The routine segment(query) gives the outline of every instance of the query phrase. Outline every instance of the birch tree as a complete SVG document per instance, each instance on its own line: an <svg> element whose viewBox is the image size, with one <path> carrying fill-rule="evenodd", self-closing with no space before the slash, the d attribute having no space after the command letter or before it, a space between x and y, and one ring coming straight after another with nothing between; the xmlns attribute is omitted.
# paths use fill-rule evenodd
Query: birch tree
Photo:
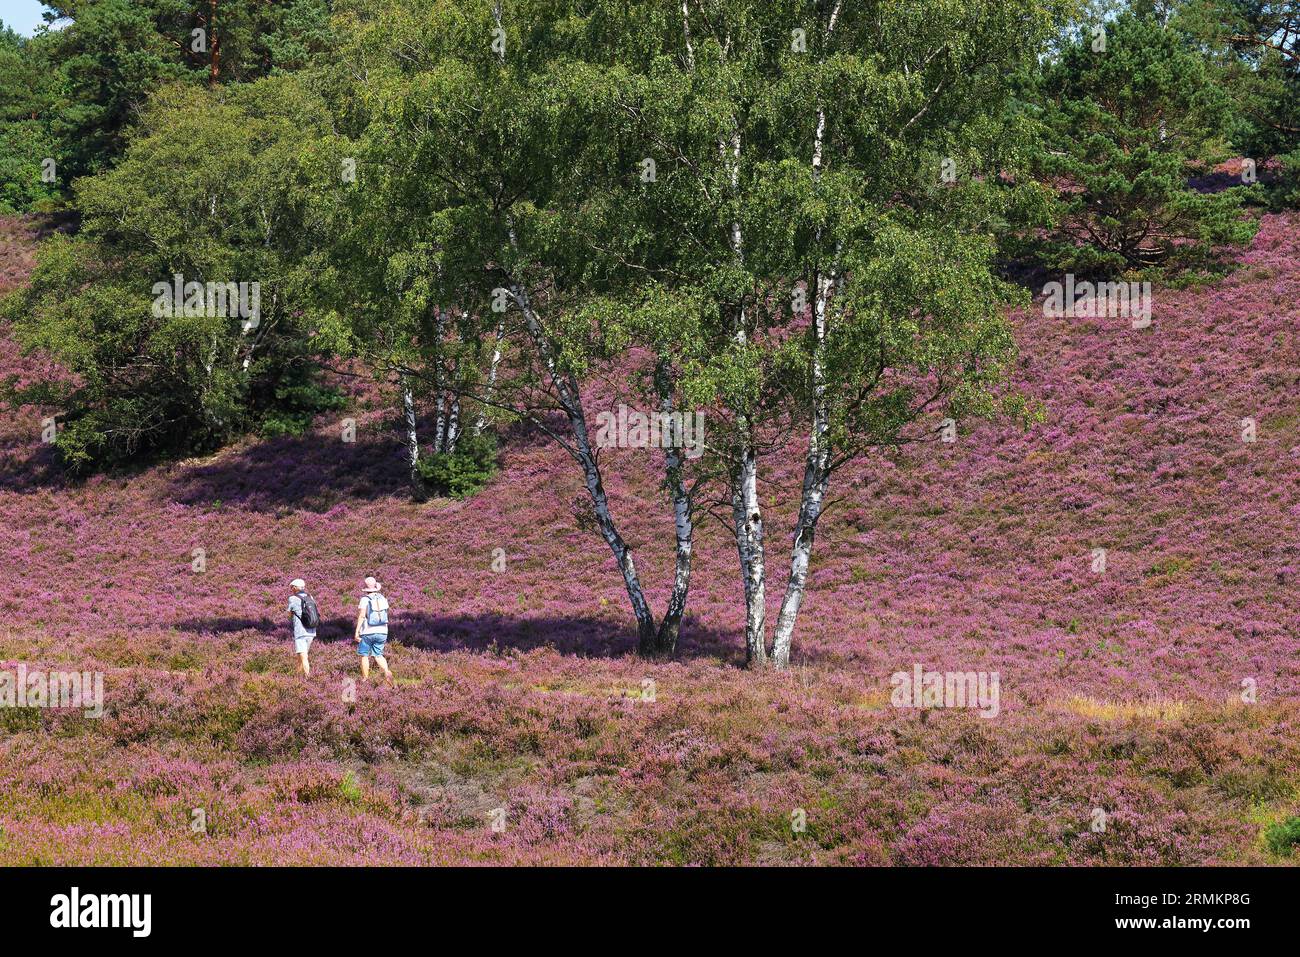
<svg viewBox="0 0 1300 957"><path fill-rule="evenodd" d="M745 603L745 644L748 663L787 665L832 477L845 463L875 448L934 439L941 421L1022 406L999 385L1015 353L1002 305L1010 296L991 268L1005 214L1033 186L1016 187L1023 138L1007 77L1032 62L1053 28L1052 0L848 4L831 0L665 0L479 4L449 0L429 12L368 0L353 8L361 29L342 69L363 107L377 165L392 169L401 210L426 210L439 268L465 290L477 286L503 337L519 347L507 381L496 375L491 399L551 434L580 467L595 522L622 574L644 651L670 648L687 594L695 523L702 509L725 520L734 538ZM707 409L709 456L688 483L680 457L664 456L665 486L674 502L675 585L666 619L656 627L633 556L610 507L582 385L595 368L635 345L649 352L647 376L661 409ZM774 632L767 623L766 467L790 455L804 463L788 572ZM721 497L702 507L704 480L719 477Z"/></svg>
<svg viewBox="0 0 1300 957"><path fill-rule="evenodd" d="M941 420L1021 405L999 385L1015 351L1002 306L1011 294L993 275L992 260L1006 211L1023 200L1012 176L1021 164L1022 125L1012 108L1008 75L1031 62L1053 26L1053 11L1036 0L994 0L957 4L935 0L907 4L688 0L645 4L626 13L626 24L657 24L653 39L642 33L611 56L626 137L637 137L657 163L659 187L623 198L628 235L656 239L631 242L646 279L698 302L707 359L686 370L681 391L712 412L709 444L725 483L744 596L746 661L786 667L833 474L847 462L873 448L935 438ZM767 624L766 462L798 454L804 464L781 608L771 634ZM788 439L793 428L806 431L804 450Z"/></svg>
<svg viewBox="0 0 1300 957"><path fill-rule="evenodd" d="M601 450L594 444L582 382L596 365L617 356L631 334L616 312L598 318L592 311L617 270L592 267L604 255L591 244L590 231L604 229L591 198L607 193L614 133L605 122L610 77L589 53L603 48L579 29L569 38L560 27L582 22L581 4L485 4L452 0L429 9L424 5L361 0L344 11L352 20L335 82L341 114L363 143L360 175L374 175L387 198L379 206L397 221L417 220L441 288L464 291L456 300L466 315L479 316L476 341L489 343L486 380L458 384L450 397L527 420L559 444L580 469L595 526L615 558L637 626L638 648L647 655L670 655L675 645L689 585L692 502L680 456L665 454L662 466L674 505L674 585L667 612L658 622L648 602L632 548L624 538L605 489ZM672 365L656 362L655 394L663 409L674 403ZM598 4L592 22L604 15Z"/></svg>

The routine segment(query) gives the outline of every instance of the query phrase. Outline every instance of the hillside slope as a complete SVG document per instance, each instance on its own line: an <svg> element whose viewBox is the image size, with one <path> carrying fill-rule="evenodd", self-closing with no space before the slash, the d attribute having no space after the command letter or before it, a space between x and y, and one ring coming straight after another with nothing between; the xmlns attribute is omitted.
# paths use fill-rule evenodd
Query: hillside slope
<svg viewBox="0 0 1300 957"><path fill-rule="evenodd" d="M790 675L744 673L734 550L719 528L704 526L680 660L650 665L632 657L625 598L607 548L572 517L580 479L557 449L525 435L507 445L502 475L470 502L409 503L391 416L371 392L355 386L358 442L341 442L338 423L321 421L313 439L244 444L207 459L66 484L40 440L42 409L25 408L0 421L0 666L104 671L106 715L1 708L0 863L580 862L777 863L1180 863L1276 861L1260 834L1300 808L1300 217L1269 215L1235 273L1209 290L1157 290L1152 326L1133 331L1124 320L1017 318L1021 388L1043 404L1047 421L1028 431L986 423L945 444L866 462L838 478L819 542ZM360 576L378 574L395 606L397 690L363 686L349 702L341 691L356 665L348 635ZM654 488L643 451L611 452L610 492L660 609L672 566L660 510L641 510L630 493ZM890 675L913 669L999 673L1000 714L891 708ZM327 618L310 682L296 676L282 611L288 579L309 580ZM34 221L0 221L0 284L17 284L29 268ZM0 377L58 375L47 362L18 355L5 331ZM793 503L785 495L769 523L773 554L784 560ZM1091 571L1094 548L1106 549L1105 573ZM1257 442L1241 441L1245 418L1257 422ZM195 808L205 810L206 834L191 831ZM796 488L797 475L772 472L779 485ZM203 549L206 571L192 572L194 549Z"/></svg>

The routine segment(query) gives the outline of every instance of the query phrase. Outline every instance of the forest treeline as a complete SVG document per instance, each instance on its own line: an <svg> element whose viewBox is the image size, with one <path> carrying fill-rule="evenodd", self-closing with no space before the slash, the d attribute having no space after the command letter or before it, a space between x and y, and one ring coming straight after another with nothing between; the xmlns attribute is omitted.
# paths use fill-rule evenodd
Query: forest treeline
<svg viewBox="0 0 1300 957"><path fill-rule="evenodd" d="M401 426L413 493L471 494L491 476L500 426L525 421L564 448L587 489L587 520L612 551L645 655L672 655L687 604L696 524L715 515L734 533L749 663L787 665L820 519L843 465L887 446L950 439L966 416L1036 416L1006 382L1016 352L1006 311L1031 295L1012 275L1068 273L1103 282L1213 275L1227 249L1254 235L1253 206L1294 205L1300 195L1300 1L1215 0L1081 4L1066 0L292 0L85 0L46 4L58 26L29 39L0 30L0 212L69 212L77 225L44 241L31 283L3 304L22 347L47 351L75 375L70 382L4 387L7 402L57 408L56 454L71 475L215 449L245 434L303 434L315 415L342 403L321 370L346 366L379 380ZM653 413L707 413L703 455L669 445L645 454L673 511L662 532L675 556L666 607L654 610L606 492L587 382L615 363ZM781 532L777 575L764 519L773 461L794 455L803 474L794 526ZM1214 166L1240 157L1240 173L1222 188L1204 186ZM767 622L768 584L779 591L777 620Z"/></svg>

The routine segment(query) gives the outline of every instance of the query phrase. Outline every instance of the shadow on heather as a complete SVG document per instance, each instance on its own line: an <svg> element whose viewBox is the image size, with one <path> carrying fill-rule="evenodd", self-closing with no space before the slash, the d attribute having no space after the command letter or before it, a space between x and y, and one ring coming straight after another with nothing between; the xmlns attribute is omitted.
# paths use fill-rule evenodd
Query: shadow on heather
<svg viewBox="0 0 1300 957"><path fill-rule="evenodd" d="M147 460L128 468L117 468L105 474L112 478L136 478L155 468L166 475L170 484L168 498L184 505L206 506L218 503L257 512L293 507L323 512L343 502L372 500L389 496L410 497L402 446L397 440L349 443L313 436L276 438L217 453L200 464ZM74 486L81 481L68 475L59 464L53 446L43 445L26 455L0 454L0 490L23 493Z"/></svg>
<svg viewBox="0 0 1300 957"><path fill-rule="evenodd" d="M393 497L407 499L411 497L405 449L394 422L363 426L378 433L379 437L344 443L340 434L316 432L300 437L278 437L218 453L205 463L175 466L169 496L183 505L209 505L217 502L256 512L273 511L290 506L323 513L341 503ZM502 445L515 449L544 445L547 440L542 432L526 424L518 423L498 431Z"/></svg>
<svg viewBox="0 0 1300 957"><path fill-rule="evenodd" d="M343 502L398 496L409 497L402 447L395 439L345 442L338 438L315 434L303 437L285 437L263 440L250 446L220 454L206 463L179 467L171 489L174 500L185 505L205 505L217 502L253 511L268 511L290 506L323 512Z"/></svg>
<svg viewBox="0 0 1300 957"><path fill-rule="evenodd" d="M53 445L41 445L24 458L5 450L0 450L0 490L14 493L25 494L51 489L59 489L68 486L67 476L58 463Z"/></svg>
<svg viewBox="0 0 1300 957"><path fill-rule="evenodd" d="M538 618L521 618L498 615L440 615L421 612L394 613L392 628L393 644L440 652L465 651L480 653L510 649L525 651L548 647L566 656L609 659L633 656L636 648L636 633L631 628L600 619L569 616ZM739 634L705 627L688 617L682 627L676 659L716 658L730 664L740 664L743 658L743 641ZM230 617L185 620L177 623L178 629L196 635L217 636L253 630L289 642L287 625L269 618ZM327 644L351 643L354 619L336 616L322 618L316 641Z"/></svg>

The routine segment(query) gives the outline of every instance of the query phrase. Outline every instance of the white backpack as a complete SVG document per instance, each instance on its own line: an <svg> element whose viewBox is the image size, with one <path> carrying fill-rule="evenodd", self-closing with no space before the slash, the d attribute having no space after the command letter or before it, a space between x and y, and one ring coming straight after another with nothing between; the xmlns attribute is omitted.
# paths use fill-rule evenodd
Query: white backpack
<svg viewBox="0 0 1300 957"><path fill-rule="evenodd" d="M389 603L382 594L372 593L366 596L367 606L366 623L370 626L388 626L388 613Z"/></svg>

